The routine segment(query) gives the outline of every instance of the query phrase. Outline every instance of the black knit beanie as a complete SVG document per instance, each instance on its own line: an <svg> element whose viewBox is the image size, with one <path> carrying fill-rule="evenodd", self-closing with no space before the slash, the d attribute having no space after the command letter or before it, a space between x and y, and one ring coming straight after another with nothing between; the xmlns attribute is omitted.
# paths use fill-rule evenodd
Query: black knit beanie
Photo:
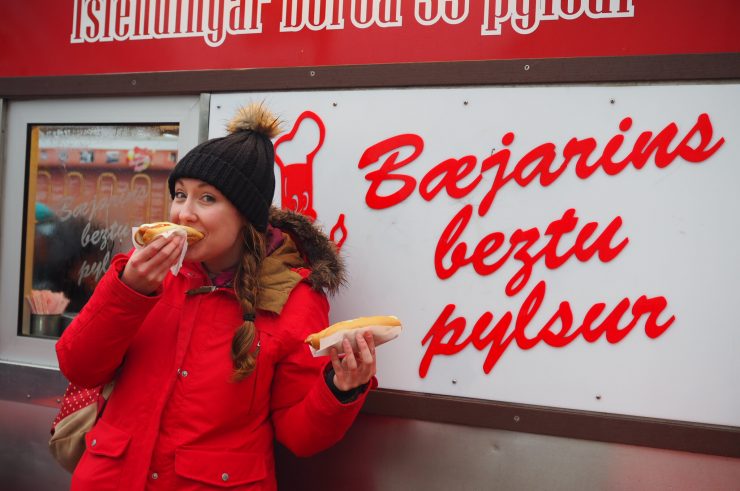
<svg viewBox="0 0 740 491"><path fill-rule="evenodd" d="M193 178L201 180L215 187L228 198L248 221L258 230L263 232L267 229L268 216L275 189L274 166L274 149L271 139L280 132L279 121L261 104L252 104L240 109L227 126L228 136L212 139L200 144L187 153L177 164L169 176L168 183L171 196L174 198L175 184L179 178Z"/></svg>

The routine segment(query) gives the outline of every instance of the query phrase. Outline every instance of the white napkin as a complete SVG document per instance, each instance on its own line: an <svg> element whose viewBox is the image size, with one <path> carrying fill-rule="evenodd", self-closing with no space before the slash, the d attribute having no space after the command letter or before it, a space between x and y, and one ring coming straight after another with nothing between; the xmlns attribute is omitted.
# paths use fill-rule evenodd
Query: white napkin
<svg viewBox="0 0 740 491"><path fill-rule="evenodd" d="M188 248L187 237L187 232L181 228L174 228L161 234L162 237L167 238L174 234L180 235L186 239L180 255L177 262L170 268L171 273L176 277L181 267ZM139 227L132 227L132 233L131 238L135 249L138 250L146 246L138 244L135 239L135 235Z"/></svg>
<svg viewBox="0 0 740 491"><path fill-rule="evenodd" d="M336 348L339 354L343 353L342 341L346 337L349 341L352 347L353 351L357 352L356 335L359 332L364 334L367 331L372 332L376 347L397 338L400 334L403 327L399 326L372 325L361 328L353 329L349 331L340 331L335 333L320 340L320 345L318 350L309 345L309 347L314 357L324 356L328 356L332 347Z"/></svg>

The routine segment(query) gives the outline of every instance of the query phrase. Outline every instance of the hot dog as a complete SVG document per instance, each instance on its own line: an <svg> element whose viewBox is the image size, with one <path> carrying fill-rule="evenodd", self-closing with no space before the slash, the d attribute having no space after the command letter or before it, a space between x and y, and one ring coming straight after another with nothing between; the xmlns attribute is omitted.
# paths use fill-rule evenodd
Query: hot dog
<svg viewBox="0 0 740 491"><path fill-rule="evenodd" d="M339 322L332 325L318 332L311 334L305 339L305 343L311 345L314 349L319 350L321 339L341 331L351 331L357 329L375 326L391 326L389 327L401 326L400 320L394 316L368 316Z"/></svg>
<svg viewBox="0 0 740 491"><path fill-rule="evenodd" d="M143 224L139 227L134 236L135 242L139 245L144 246L148 244L156 237L166 232L178 229L184 230L187 234L187 239L188 245L192 245L200 240L204 238L204 234L194 228L184 225L180 225L168 222L155 222L157 223Z"/></svg>

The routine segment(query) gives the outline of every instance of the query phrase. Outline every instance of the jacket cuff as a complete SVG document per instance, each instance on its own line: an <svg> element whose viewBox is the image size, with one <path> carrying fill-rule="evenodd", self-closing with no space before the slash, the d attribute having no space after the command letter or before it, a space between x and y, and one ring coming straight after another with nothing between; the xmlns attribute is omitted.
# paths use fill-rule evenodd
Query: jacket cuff
<svg viewBox="0 0 740 491"><path fill-rule="evenodd" d="M360 386L347 391L343 391L336 387L333 381L335 373L332 365L328 364L327 365L324 370L324 379L331 392L338 401L343 404L348 404L354 401L369 388L370 382L368 382Z"/></svg>
<svg viewBox="0 0 740 491"><path fill-rule="evenodd" d="M110 268L114 270L115 274L115 278L111 278L108 287L115 295L127 297L130 300L136 302L157 299L162 296L163 288L161 284L156 291L150 294L143 294L133 289L123 282L122 277L127 263L130 258L130 254L126 255L118 255L111 263Z"/></svg>

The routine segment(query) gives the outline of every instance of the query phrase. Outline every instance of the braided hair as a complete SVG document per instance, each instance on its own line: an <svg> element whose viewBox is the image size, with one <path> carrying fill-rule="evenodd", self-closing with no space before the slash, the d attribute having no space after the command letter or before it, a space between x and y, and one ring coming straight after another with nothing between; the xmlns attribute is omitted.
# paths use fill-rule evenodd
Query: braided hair
<svg viewBox="0 0 740 491"><path fill-rule="evenodd" d="M248 222L243 232L244 252L235 272L234 289L243 314L243 322L237 329L232 340L231 354L235 371L233 375L233 381L239 381L245 378L254 371L259 347L253 348L256 331L255 319L260 289L259 274L262 262L266 254L266 236Z"/></svg>

